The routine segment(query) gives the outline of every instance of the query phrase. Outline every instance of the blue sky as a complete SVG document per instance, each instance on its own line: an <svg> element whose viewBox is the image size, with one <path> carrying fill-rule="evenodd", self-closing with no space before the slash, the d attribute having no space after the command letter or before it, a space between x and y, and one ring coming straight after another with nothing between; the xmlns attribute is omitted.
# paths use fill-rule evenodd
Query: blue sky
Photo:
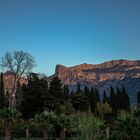
<svg viewBox="0 0 140 140"><path fill-rule="evenodd" d="M36 60L37 66L33 71L46 73L48 75L54 73L55 68L56 64L62 64L68 66L70 66L82 63L93 63L91 64L100 63L108 60L117 59L140 59L140 0L0 0L0 57L4 55L6 51L24 50L30 53L34 56Z"/></svg>

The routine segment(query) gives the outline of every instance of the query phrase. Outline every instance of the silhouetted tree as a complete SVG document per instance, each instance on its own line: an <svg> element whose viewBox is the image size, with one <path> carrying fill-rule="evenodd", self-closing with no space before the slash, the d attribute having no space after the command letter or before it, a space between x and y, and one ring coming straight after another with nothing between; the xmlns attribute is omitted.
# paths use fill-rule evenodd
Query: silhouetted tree
<svg viewBox="0 0 140 140"><path fill-rule="evenodd" d="M130 112L130 102L129 97L124 87L122 89L122 103L123 107L122 110L123 108L126 112Z"/></svg>
<svg viewBox="0 0 140 140"><path fill-rule="evenodd" d="M54 77L50 83L50 86L49 90L50 94L52 94L54 98L53 100L55 101L52 102L52 106L53 105L55 110L59 109L57 110L59 110L60 105L64 103L64 98L63 93L61 80L57 77Z"/></svg>
<svg viewBox="0 0 140 140"><path fill-rule="evenodd" d="M140 90L137 94L137 106L140 107Z"/></svg>
<svg viewBox="0 0 140 140"><path fill-rule="evenodd" d="M91 110L93 113L97 113L97 103L101 102L100 101L99 93L97 89L95 87L95 90L92 86L90 93L90 96L89 101Z"/></svg>
<svg viewBox="0 0 140 140"><path fill-rule="evenodd" d="M43 99L46 88L42 83L42 80L39 79L37 75L33 74L31 74L28 81L28 85L23 85L22 90L23 94L23 98L21 111L24 118L24 119L28 119L27 120L34 117L35 115L40 113L44 111L44 99Z"/></svg>
<svg viewBox="0 0 140 140"><path fill-rule="evenodd" d="M30 72L35 65L35 61L33 56L32 56L28 53L21 51L15 51L14 53L6 52L5 56L3 57L2 58L2 62L1 66L7 71L11 71L13 74L14 75L12 85L12 89L10 94L9 103L9 107L11 108L15 108L16 104L16 98L15 100L16 96L15 95L17 87L17 80L18 82L20 78L27 73Z"/></svg>
<svg viewBox="0 0 140 140"><path fill-rule="evenodd" d="M90 91L88 87L86 85L84 88L84 92L87 97L89 98L90 96Z"/></svg>
<svg viewBox="0 0 140 140"><path fill-rule="evenodd" d="M114 117L117 117L117 97L114 91L113 87L111 87L110 90L110 104L112 108L112 113Z"/></svg>
<svg viewBox="0 0 140 140"><path fill-rule="evenodd" d="M100 102L100 98L98 89L96 87L95 90L95 95L97 102Z"/></svg>
<svg viewBox="0 0 140 140"><path fill-rule="evenodd" d="M122 93L120 89L118 88L117 87L116 96L116 103L115 101L117 111L121 111L123 107L123 99L122 101L123 97L122 99Z"/></svg>
<svg viewBox="0 0 140 140"><path fill-rule="evenodd" d="M76 94L79 94L81 92L81 88L79 82L77 85L77 89Z"/></svg>
<svg viewBox="0 0 140 140"><path fill-rule="evenodd" d="M68 101L70 99L70 95L69 91L70 93L68 85L64 85L63 89L63 93L64 101Z"/></svg>
<svg viewBox="0 0 140 140"><path fill-rule="evenodd" d="M84 93L82 90L80 90L79 86L80 87L78 83L78 87L76 93L71 96L71 101L72 105L75 110L85 111L88 110L89 106L89 102L88 98Z"/></svg>

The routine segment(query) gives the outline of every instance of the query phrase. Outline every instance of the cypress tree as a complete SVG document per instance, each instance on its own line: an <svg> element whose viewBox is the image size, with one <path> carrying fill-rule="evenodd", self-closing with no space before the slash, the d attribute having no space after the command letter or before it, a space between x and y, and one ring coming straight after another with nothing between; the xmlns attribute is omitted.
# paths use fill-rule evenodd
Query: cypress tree
<svg viewBox="0 0 140 140"><path fill-rule="evenodd" d="M95 88L95 97L97 102L100 102L100 98L99 93L97 88Z"/></svg>
<svg viewBox="0 0 140 140"><path fill-rule="evenodd" d="M123 108L123 96L121 91L118 87L117 89L116 98L116 105L117 111L121 111Z"/></svg>
<svg viewBox="0 0 140 140"><path fill-rule="evenodd" d="M90 94L90 101L89 99L91 110L94 114L95 113L97 112L97 103L100 102L100 99L98 90L95 88L95 90L92 86Z"/></svg>
<svg viewBox="0 0 140 140"><path fill-rule="evenodd" d="M126 112L130 112L130 102L129 97L124 87L122 89L122 96L123 108Z"/></svg>
<svg viewBox="0 0 140 140"><path fill-rule="evenodd" d="M140 91L138 92L137 93L137 107L140 107Z"/></svg>
<svg viewBox="0 0 140 140"><path fill-rule="evenodd" d="M86 85L84 88L84 92L87 97L90 98L90 91L88 87Z"/></svg>
<svg viewBox="0 0 140 140"><path fill-rule="evenodd" d="M114 117L117 117L117 97L114 91L113 87L111 87L110 90L110 104L112 108L112 113Z"/></svg>
<svg viewBox="0 0 140 140"><path fill-rule="evenodd" d="M77 85L77 89L76 94L79 94L81 92L81 88L79 82Z"/></svg>
<svg viewBox="0 0 140 140"><path fill-rule="evenodd" d="M64 101L68 101L70 98L69 88L68 85L64 85L63 89L63 93Z"/></svg>
<svg viewBox="0 0 140 140"><path fill-rule="evenodd" d="M90 102L91 111L94 113L96 109L97 105L97 103L95 97L95 91L93 87L92 86L90 93L90 98L89 102Z"/></svg>

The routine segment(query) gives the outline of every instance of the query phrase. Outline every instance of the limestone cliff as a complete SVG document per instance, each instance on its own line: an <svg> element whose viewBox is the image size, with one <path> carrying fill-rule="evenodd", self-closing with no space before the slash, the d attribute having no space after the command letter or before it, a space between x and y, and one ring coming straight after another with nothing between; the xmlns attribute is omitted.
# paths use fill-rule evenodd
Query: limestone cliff
<svg viewBox="0 0 140 140"><path fill-rule="evenodd" d="M128 91L132 101L135 100L136 100L136 93L139 89L140 91L140 60L135 61L121 60L113 60L100 64L92 65L94 64L83 64L71 67L67 67L62 65L57 65L56 67L55 76L57 76L61 79L63 84L68 84L71 89L75 89L78 82L79 83L80 83L83 88L85 85L90 86L88 87L94 86L98 87L101 93L104 90L108 90L110 86L116 87L119 86L125 86L127 90Z"/></svg>

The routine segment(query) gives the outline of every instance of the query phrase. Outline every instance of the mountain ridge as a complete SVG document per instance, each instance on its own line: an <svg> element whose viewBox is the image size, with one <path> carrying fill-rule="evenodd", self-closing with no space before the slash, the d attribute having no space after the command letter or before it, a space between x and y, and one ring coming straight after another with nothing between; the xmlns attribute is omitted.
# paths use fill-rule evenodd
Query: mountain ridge
<svg viewBox="0 0 140 140"><path fill-rule="evenodd" d="M62 81L62 84L66 84L69 85L70 89L72 90L76 89L77 83L81 83L80 84L83 89L84 86L93 87L97 87L102 94L103 90L109 91L108 90L110 86L111 86L115 88L121 86L125 86L127 91L133 102L136 102L136 91L137 93L140 89L140 60L129 60L121 59L119 60L113 60L109 61L99 64L88 64L86 63L70 67L67 67L63 65L60 65L60 64L56 66L55 75L54 73L53 77L55 76L59 77Z"/></svg>

